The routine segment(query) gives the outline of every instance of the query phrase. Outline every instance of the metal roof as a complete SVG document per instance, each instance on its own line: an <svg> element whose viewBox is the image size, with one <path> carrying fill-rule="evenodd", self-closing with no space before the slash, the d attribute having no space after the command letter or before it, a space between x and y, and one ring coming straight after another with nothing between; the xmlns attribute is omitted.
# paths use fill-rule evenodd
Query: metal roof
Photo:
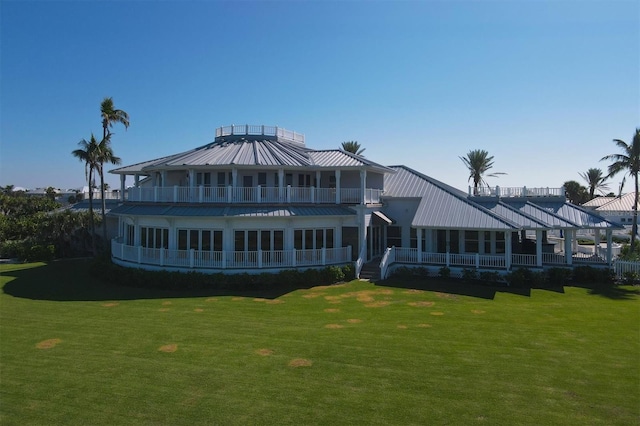
<svg viewBox="0 0 640 426"><path fill-rule="evenodd" d="M494 199L495 200L486 200L478 201L477 203L497 214L501 217L505 218L512 222L516 223L520 227L524 229L548 229L552 226L548 223L540 219L530 215L498 200Z"/></svg>
<svg viewBox="0 0 640 426"><path fill-rule="evenodd" d="M607 220L598 214L567 202L537 202L536 205L565 219L576 224L580 227L585 228L614 228L623 229L621 225L611 222Z"/></svg>
<svg viewBox="0 0 640 426"><path fill-rule="evenodd" d="M356 214L355 211L347 207L335 205L325 206L218 206L196 205L169 205L147 204L138 204L134 205L123 205L111 211L112 214L123 215L150 216L170 216L174 217L178 216L183 217L187 216L196 217L274 217L329 216L352 216Z"/></svg>
<svg viewBox="0 0 640 426"><path fill-rule="evenodd" d="M262 140L256 139L235 139L231 141L219 140L195 149L145 162L112 170L109 172L116 174L148 173L152 170L181 167L234 166L289 167L341 168L372 168L384 173L393 173L393 170L360 156L339 149L333 150L314 150L306 148L303 144L269 139Z"/></svg>
<svg viewBox="0 0 640 426"><path fill-rule="evenodd" d="M618 197L602 196L598 196L600 197L596 197L591 200L587 202L582 204L583 207L589 207L593 208L601 206L610 202L616 199Z"/></svg>
<svg viewBox="0 0 640 426"><path fill-rule="evenodd" d="M595 210L598 212L606 211L609 212L613 211L628 212L632 212L635 199L635 192L634 192L623 195L623 196L619 198L616 197L611 199L607 203L600 206Z"/></svg>
<svg viewBox="0 0 640 426"><path fill-rule="evenodd" d="M547 224L549 228L565 228L574 229L579 227L579 225L566 219L524 199L504 199L502 202L537 220Z"/></svg>
<svg viewBox="0 0 640 426"><path fill-rule="evenodd" d="M412 221L412 226L425 228L480 229L509 230L518 229L518 225L506 219L501 217L468 199L466 193L420 173L405 166L390 166L397 172L392 175L385 175L385 188L384 197L401 198L422 198Z"/></svg>

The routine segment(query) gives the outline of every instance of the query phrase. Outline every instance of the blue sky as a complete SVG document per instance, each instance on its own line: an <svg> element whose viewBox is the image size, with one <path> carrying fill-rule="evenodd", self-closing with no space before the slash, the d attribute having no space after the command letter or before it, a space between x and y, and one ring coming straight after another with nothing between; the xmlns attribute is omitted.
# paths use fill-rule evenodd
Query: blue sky
<svg viewBox="0 0 640 426"><path fill-rule="evenodd" d="M640 123L640 1L235 1L62 1L35 2L3 0L0 4L0 186L75 188L84 184L84 166L70 155L80 139L101 135L99 103L107 95L131 115L129 131L117 127L111 144L126 165L186 150L212 141L217 127L234 123L276 125L305 134L308 146L319 149L336 148L346 140L359 140L368 159L387 165L403 164L466 191L469 175L459 157L474 149L485 149L495 157L494 170L508 175L488 179L490 184L503 186L558 187L566 180L580 180L578 173L593 167L607 168L600 158L617 150L611 139L619 138L629 142ZM107 177L112 187L120 187L117 176ZM615 178L611 188L616 188L621 177Z"/></svg>

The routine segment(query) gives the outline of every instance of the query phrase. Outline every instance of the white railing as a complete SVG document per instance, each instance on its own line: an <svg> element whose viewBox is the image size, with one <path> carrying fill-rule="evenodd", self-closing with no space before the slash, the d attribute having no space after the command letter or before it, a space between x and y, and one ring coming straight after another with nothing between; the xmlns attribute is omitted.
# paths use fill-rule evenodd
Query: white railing
<svg viewBox="0 0 640 426"><path fill-rule="evenodd" d="M537 267L537 255L521 254L512 254L512 265L518 266Z"/></svg>
<svg viewBox="0 0 640 426"><path fill-rule="evenodd" d="M380 276L383 280L387 278L387 275L389 266L395 262L395 247L387 247L382 257L379 265L380 271Z"/></svg>
<svg viewBox="0 0 640 426"><path fill-rule="evenodd" d="M631 273L640 274L640 262L616 260L613 266L617 279L622 279L626 273Z"/></svg>
<svg viewBox="0 0 640 426"><path fill-rule="evenodd" d="M413 248L409 248L395 247L395 261L403 263L418 263L418 253L417 249Z"/></svg>
<svg viewBox="0 0 640 426"><path fill-rule="evenodd" d="M366 258L367 249L366 244L363 244L363 246L358 256L358 258L356 262L355 271L355 275L358 279Z"/></svg>
<svg viewBox="0 0 640 426"><path fill-rule="evenodd" d="M236 125L224 126L216 129L216 137L239 135L268 136L274 136L283 138L295 142L304 143L305 139L304 135L299 133L275 126L255 125L250 125L246 124L244 125Z"/></svg>
<svg viewBox="0 0 640 426"><path fill-rule="evenodd" d="M469 196L498 197L565 197L565 192L564 187L556 188L544 187L538 188L516 187L502 187L498 186L492 187L482 187L474 188L469 185Z"/></svg>
<svg viewBox="0 0 640 426"><path fill-rule="evenodd" d="M303 266L320 266L349 263L351 259L351 247L304 250L242 251L215 251L181 250L146 248L139 246L131 246L123 244L120 239L113 239L111 245L113 258L132 263L165 267L173 267L193 269L252 269L275 268L287 268Z"/></svg>
<svg viewBox="0 0 640 426"><path fill-rule="evenodd" d="M566 265L567 261L564 255L563 254L549 253L543 252L542 255L542 260L543 264L558 265Z"/></svg>
<svg viewBox="0 0 640 426"><path fill-rule="evenodd" d="M274 204L289 203L322 204L359 204L363 202L367 204L380 204L383 190L370 188L365 189L364 197L360 188L341 188L338 200L336 198L336 188L294 187L288 186L283 188L275 187L264 187L260 186L254 187L208 187L202 186L190 187L171 186L173 187L147 187L129 188L128 201L141 202L203 203L267 203Z"/></svg>

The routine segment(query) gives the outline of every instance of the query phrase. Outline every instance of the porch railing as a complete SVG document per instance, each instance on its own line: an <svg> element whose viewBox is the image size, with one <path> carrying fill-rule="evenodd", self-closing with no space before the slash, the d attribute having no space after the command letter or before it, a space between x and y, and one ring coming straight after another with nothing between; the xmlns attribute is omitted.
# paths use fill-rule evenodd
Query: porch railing
<svg viewBox="0 0 640 426"><path fill-rule="evenodd" d="M244 125L236 125L224 126L216 129L216 137L220 137L236 135L242 136L243 135L266 136L274 136L296 142L304 143L305 139L304 135L299 133L275 126L255 125L250 125L246 124Z"/></svg>
<svg viewBox="0 0 640 426"><path fill-rule="evenodd" d="M284 187L234 187L230 186L220 187L208 187L204 186L192 187L172 186L174 187L141 187L128 189L128 201L141 202L201 203L258 203L281 204L285 203L326 204L380 204L383 191L379 189L367 188L363 194L361 188L341 188L338 195L336 188L294 187L290 186Z"/></svg>
<svg viewBox="0 0 640 426"><path fill-rule="evenodd" d="M469 186L469 196L494 197L565 197L565 192L564 187L556 188L545 187L539 188L515 187L502 187L498 186L492 187L480 187L476 188Z"/></svg>
<svg viewBox="0 0 640 426"><path fill-rule="evenodd" d="M249 269L288 268L304 266L321 266L347 263L351 261L351 247L326 248L307 250L229 251L176 250L160 248L148 248L123 244L119 239L113 239L111 245L113 258L136 264L194 269Z"/></svg>

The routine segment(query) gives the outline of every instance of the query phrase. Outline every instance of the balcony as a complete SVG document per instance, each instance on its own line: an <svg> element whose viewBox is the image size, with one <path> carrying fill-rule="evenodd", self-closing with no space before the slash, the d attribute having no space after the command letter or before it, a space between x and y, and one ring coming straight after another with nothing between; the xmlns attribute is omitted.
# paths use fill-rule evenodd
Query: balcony
<svg viewBox="0 0 640 426"><path fill-rule="evenodd" d="M271 269L306 267L318 267L339 264L345 264L351 262L351 247L327 248L308 250L236 251L213 251L158 249L126 245L114 239L111 246L112 252L112 258L130 264L156 266L156 267L214 271L221 270L240 270L245 271Z"/></svg>
<svg viewBox="0 0 640 426"><path fill-rule="evenodd" d="M498 186L492 187L482 187L474 188L469 185L469 197L486 197L509 198L536 198L559 197L565 198L565 192L564 187L556 188L543 187L541 188L513 187L502 187Z"/></svg>
<svg viewBox="0 0 640 426"><path fill-rule="evenodd" d="M207 187L203 186L195 187L186 187L174 186L172 187L133 187L128 189L127 200L135 202L191 203L259 204L381 204L382 189L365 188L363 195L361 188L342 188L338 191L334 188L294 187L288 186L284 188L276 187Z"/></svg>

